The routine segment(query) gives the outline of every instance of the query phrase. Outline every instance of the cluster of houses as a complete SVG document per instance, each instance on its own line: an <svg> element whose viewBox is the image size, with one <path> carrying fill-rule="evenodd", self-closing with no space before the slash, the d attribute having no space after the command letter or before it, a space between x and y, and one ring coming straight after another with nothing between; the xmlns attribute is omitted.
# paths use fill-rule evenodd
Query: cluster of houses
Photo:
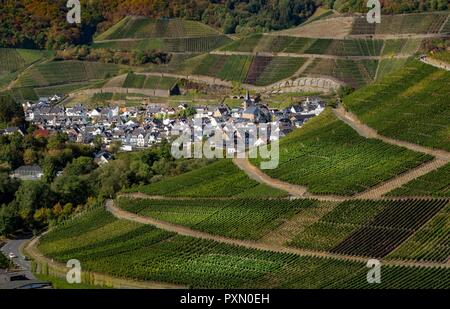
<svg viewBox="0 0 450 309"><path fill-rule="evenodd" d="M278 130L277 138L281 138L310 119L320 114L325 108L325 104L320 97L309 97L302 102L283 109L270 108L246 94L240 107L232 108L223 103L217 106L194 106L195 114L191 117L186 117L182 111L189 107L185 104L173 108L162 105L149 104L141 107L106 107L89 109L81 104L71 107L65 107L53 104L50 100L40 100L36 103L27 102L23 105L26 120L37 126L39 134L45 136L57 131L66 133L70 141L78 143L90 144L101 143L106 150L113 142L119 145L122 151L130 151L150 147L166 139L170 139L184 130L205 132L205 128L211 129L222 128L231 125L236 128L265 123L270 124ZM43 174L41 169L37 166L21 167L14 172L14 177L26 179L39 179ZM107 151L102 151L96 157L96 163L101 164L106 163L112 158ZM0 131L0 135L17 133L24 134L19 128L11 127Z"/></svg>
<svg viewBox="0 0 450 309"><path fill-rule="evenodd" d="M108 107L89 109L80 104L68 108L43 101L34 104L30 103L23 104L26 120L37 126L39 130L48 132L57 131L66 132L70 141L88 144L100 141L106 148L114 142L120 142L121 150L128 151L149 147L160 142L164 139L170 139L174 132L174 128L192 127L201 119L202 126L208 126L214 128L228 124L239 125L267 123L274 123L279 129L279 136L283 137L297 127L301 127L305 122L321 113L325 107L324 102L318 97L308 98L303 102L282 110L269 108L254 99L247 93L243 100L242 106L235 108L231 108L224 104L217 106L195 106L195 116L186 118L181 111L189 107L185 104L173 108L160 105L150 104L144 107Z"/></svg>

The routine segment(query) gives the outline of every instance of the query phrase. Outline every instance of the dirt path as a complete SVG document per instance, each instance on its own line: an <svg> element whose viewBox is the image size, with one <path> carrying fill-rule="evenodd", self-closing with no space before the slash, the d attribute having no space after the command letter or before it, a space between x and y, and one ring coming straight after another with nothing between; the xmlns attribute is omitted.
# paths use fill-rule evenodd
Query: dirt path
<svg viewBox="0 0 450 309"><path fill-rule="evenodd" d="M301 256L317 257L322 258L329 258L366 263L368 258L330 253L328 252L307 250L299 249L261 242L256 242L229 238L223 236L215 235L199 231L180 225L170 223L149 217L146 217L125 211L115 206L113 200L107 200L105 204L106 210L119 219L131 221L143 224L151 225L163 230L176 233L180 235L214 241L230 245L244 247L250 249L269 251L273 252L293 254ZM450 265L441 263L429 262L421 262L397 260L382 260L382 265L433 267L437 267L448 268Z"/></svg>
<svg viewBox="0 0 450 309"><path fill-rule="evenodd" d="M116 277L105 274L94 272L89 272L89 276L90 280L95 282L96 285L105 286L110 286L115 288L136 289L175 289L186 288L188 287L168 283L147 281L138 281ZM55 261L43 255L37 248L41 235L31 240L24 248L26 253L39 265L46 265L50 274L57 277L64 278L69 269L63 264Z"/></svg>

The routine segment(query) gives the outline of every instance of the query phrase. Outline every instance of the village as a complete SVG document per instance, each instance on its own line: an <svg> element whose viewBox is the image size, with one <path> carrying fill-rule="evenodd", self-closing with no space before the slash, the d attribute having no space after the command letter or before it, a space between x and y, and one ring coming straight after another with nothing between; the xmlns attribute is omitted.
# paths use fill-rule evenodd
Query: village
<svg viewBox="0 0 450 309"><path fill-rule="evenodd" d="M121 151L133 151L150 147L159 144L164 140L171 140L181 131L204 132L207 128L211 131L230 125L235 128L265 124L270 124L277 129L277 138L282 138L295 129L300 127L310 119L320 114L325 109L325 102L319 97L307 97L304 101L281 110L268 107L260 101L258 97L252 98L248 93L244 96L236 97L242 99L241 107L231 108L225 104L219 104L215 106L190 106L182 104L175 108L157 104L150 104L140 107L105 107L89 109L81 104L77 104L72 107L66 107L57 104L59 97L55 95L47 98L40 98L36 103L28 102L23 105L26 120L37 127L37 131L40 135L47 136L54 132L66 133L70 142L88 144L102 144L102 150L96 156L96 162L100 165L108 162L112 157L110 152L113 144ZM38 167L30 167L34 171L16 171L16 178L40 179L41 173ZM16 133L24 134L20 128L10 127L0 131L0 135L7 135ZM245 138L239 135L234 138Z"/></svg>

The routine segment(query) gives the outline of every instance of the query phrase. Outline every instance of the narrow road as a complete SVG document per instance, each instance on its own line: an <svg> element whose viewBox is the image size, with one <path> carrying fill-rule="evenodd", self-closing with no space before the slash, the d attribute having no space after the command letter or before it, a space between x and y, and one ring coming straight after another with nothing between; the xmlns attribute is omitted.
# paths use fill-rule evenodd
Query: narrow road
<svg viewBox="0 0 450 309"><path fill-rule="evenodd" d="M22 239L8 240L6 244L1 248L1 252L9 259L9 254L12 253L17 257L12 259L12 262L17 266L24 272L25 276L31 280L36 279L31 271L31 266L30 262L25 259L21 251L22 247L25 243L29 241L28 237Z"/></svg>
<svg viewBox="0 0 450 309"><path fill-rule="evenodd" d="M311 257L328 258L366 263L369 258L337 254L321 251L316 251L299 249L272 244L230 238L199 231L180 225L170 223L149 217L146 217L125 211L115 206L113 200L107 200L105 204L105 209L118 219L131 221L142 224L151 225L163 230L176 233L180 235L209 240L230 245L238 246L252 249L305 256ZM433 267L437 267L448 268L450 265L445 263L425 262L408 261L398 260L382 260L382 265Z"/></svg>

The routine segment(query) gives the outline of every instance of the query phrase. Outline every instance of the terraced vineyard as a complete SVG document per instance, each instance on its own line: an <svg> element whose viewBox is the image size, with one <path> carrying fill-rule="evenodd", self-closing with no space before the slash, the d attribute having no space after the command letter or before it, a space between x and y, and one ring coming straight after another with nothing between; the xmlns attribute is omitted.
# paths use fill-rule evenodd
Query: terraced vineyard
<svg viewBox="0 0 450 309"><path fill-rule="evenodd" d="M259 74L257 78L253 84L259 86L263 86L270 85L276 82L287 78L288 77L293 76L306 61L306 59L302 58L279 57L275 57L264 67L263 71ZM256 70L260 70L257 67ZM250 81L250 79L247 80Z"/></svg>
<svg viewBox="0 0 450 309"><path fill-rule="evenodd" d="M363 263L307 257L241 248L209 241L174 235L151 227L129 222L117 220L103 210L97 209L80 216L53 230L42 238L39 248L45 255L63 263L74 258L80 261L85 271L95 271L133 279L167 282L197 288L328 288L354 287L365 288L411 287L450 288L449 269L425 269L405 267L386 267L383 273L383 283L379 285L368 285L366 279L367 269Z"/></svg>
<svg viewBox="0 0 450 309"><path fill-rule="evenodd" d="M219 32L210 27L198 22L188 20L174 19L153 19L142 17L131 17L127 16L118 23L96 38L97 41L104 40L111 40L135 38L139 38L143 39L148 38L169 38L192 37L201 37L211 35L218 35Z"/></svg>
<svg viewBox="0 0 450 309"><path fill-rule="evenodd" d="M446 197L450 197L450 163L444 166L412 181L403 186L392 191L387 195L391 196L423 196Z"/></svg>
<svg viewBox="0 0 450 309"><path fill-rule="evenodd" d="M384 59L380 61L378 69L378 73L376 77L376 80L381 80L386 77L390 75L404 66L408 60L408 59L404 58L406 59Z"/></svg>
<svg viewBox="0 0 450 309"><path fill-rule="evenodd" d="M325 194L354 195L410 169L417 166L426 161L431 160L430 156L417 153L373 139L366 139L360 136L351 128L337 119L329 109L319 116L309 121L302 129L295 131L280 141L280 163L276 169L263 171L271 177L295 184L307 186L310 193ZM260 159L253 159L252 163L259 167Z"/></svg>
<svg viewBox="0 0 450 309"><path fill-rule="evenodd" d="M96 48L105 48L117 50L158 50L167 52L188 53L202 53L209 52L231 42L231 39L224 35L213 35L215 36L179 38L162 38L142 39L131 41L116 41L94 42L93 47Z"/></svg>
<svg viewBox="0 0 450 309"><path fill-rule="evenodd" d="M348 201L340 204L330 212L292 239L290 245L295 247L329 251L334 253L381 258L386 256L422 227L430 219L450 203L445 200L402 200L400 201ZM444 255L448 251L436 249Z"/></svg>
<svg viewBox="0 0 450 309"><path fill-rule="evenodd" d="M352 27L351 34L356 35L381 34L379 35L392 34L422 34L439 33L440 28L441 28L446 20L448 13L436 13L424 13L416 14L394 15L382 15L382 23L378 24L369 24L364 16L356 17Z"/></svg>
<svg viewBox="0 0 450 309"><path fill-rule="evenodd" d="M34 50L20 49L4 48L0 48L0 73L14 72L31 64L51 54L50 52L44 51Z"/></svg>
<svg viewBox="0 0 450 309"><path fill-rule="evenodd" d="M450 219L450 202L434 217L416 233L389 255L389 258L400 259L409 259L429 261L442 262L448 261L450 255L449 236L448 238Z"/></svg>
<svg viewBox="0 0 450 309"><path fill-rule="evenodd" d="M309 200L294 200L292 201L280 199L240 199L222 200L206 199L184 200L160 200L138 199L120 198L116 200L116 205L121 208L130 212L164 221L186 226L205 232L239 239L258 240L278 227L285 221L304 209L309 208L313 208L317 202Z"/></svg>
<svg viewBox="0 0 450 309"><path fill-rule="evenodd" d="M193 74L210 76L220 78L224 80L243 82L246 76L250 66L252 62L252 56L234 56L214 55L208 54L203 57L201 62L193 69Z"/></svg>
<svg viewBox="0 0 450 309"><path fill-rule="evenodd" d="M324 39L304 38L284 36L268 35L255 34L232 43L221 48L221 50L226 51L251 52L270 52L277 53L281 52L303 54L319 54L341 56L380 56L384 41L379 40L368 40L364 39L358 40L340 40Z"/></svg>
<svg viewBox="0 0 450 309"><path fill-rule="evenodd" d="M77 61L54 61L46 63L39 64L24 72L16 82L15 87L41 87L93 80L99 80L107 78L117 74L120 66L112 64L107 64L95 62Z"/></svg>
<svg viewBox="0 0 450 309"><path fill-rule="evenodd" d="M384 56L407 55L412 55L416 53L419 49L420 45L422 41L421 39L395 39L393 40L386 40L382 55Z"/></svg>
<svg viewBox="0 0 450 309"><path fill-rule="evenodd" d="M167 77L154 76L148 75L150 76L139 74L129 73L123 83L122 87L126 88L151 89L155 89L170 90L177 84L178 80L177 78Z"/></svg>
<svg viewBox="0 0 450 309"><path fill-rule="evenodd" d="M450 150L450 133L448 129L448 119L450 119L450 107L448 100L450 93L450 72L436 68L418 61L411 61L402 69L373 84L355 92L344 100L344 105L358 116L360 120L376 130L382 135L430 147L439 148Z"/></svg>
<svg viewBox="0 0 450 309"><path fill-rule="evenodd" d="M375 60L363 60L357 61L337 59L339 60L329 59L315 59L312 64L308 66L304 72L305 75L310 76L331 76L353 87L358 88L374 80L376 71L379 62Z"/></svg>
<svg viewBox="0 0 450 309"><path fill-rule="evenodd" d="M146 80L146 76L144 75L139 75L131 73L129 73L126 78L124 82L123 87L130 88L143 88L144 84Z"/></svg>
<svg viewBox="0 0 450 309"><path fill-rule="evenodd" d="M187 197L229 197L233 196L246 197L260 197L281 196L286 195L282 192L268 187L250 179L229 160L221 160L202 168L174 177L168 178L150 185L134 187L126 192L140 192L151 195L157 195Z"/></svg>

